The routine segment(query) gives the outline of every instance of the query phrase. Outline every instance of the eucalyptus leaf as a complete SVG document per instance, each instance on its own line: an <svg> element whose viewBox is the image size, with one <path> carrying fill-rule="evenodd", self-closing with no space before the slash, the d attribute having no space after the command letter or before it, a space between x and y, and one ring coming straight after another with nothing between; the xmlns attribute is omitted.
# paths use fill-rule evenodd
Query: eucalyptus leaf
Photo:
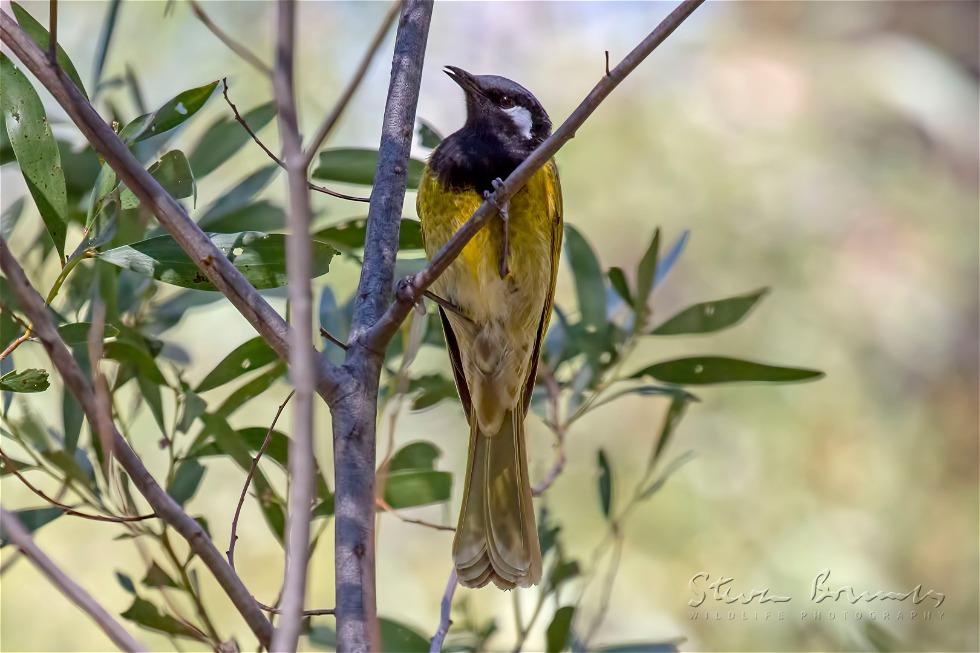
<svg viewBox="0 0 980 653"><path fill-rule="evenodd" d="M415 629L394 620L381 617L379 621L382 653L427 653L429 649L429 640Z"/></svg>
<svg viewBox="0 0 980 653"><path fill-rule="evenodd" d="M447 472L424 470L399 470L388 474L385 486L385 500L392 508L399 509L447 501L451 496L452 475Z"/></svg>
<svg viewBox="0 0 980 653"><path fill-rule="evenodd" d="M253 203L216 216L208 221L207 226L208 231L221 233L247 231L272 231L284 229L286 222L286 216L283 208L267 200L260 200Z"/></svg>
<svg viewBox="0 0 980 653"><path fill-rule="evenodd" d="M252 139L250 135L237 121L228 116L222 116L208 128L189 156L191 167L198 178L203 178L229 159ZM276 116L275 103L270 101L245 112L242 117L252 130L257 133Z"/></svg>
<svg viewBox="0 0 980 653"><path fill-rule="evenodd" d="M22 174L60 258L64 259L64 249L69 217L66 186L58 146L53 136L42 102L27 78L5 54L0 54L0 102L2 109L5 129Z"/></svg>
<svg viewBox="0 0 980 653"><path fill-rule="evenodd" d="M408 393L417 393L412 402L411 410L422 410L432 406L445 399L453 399L457 397L457 390L453 381L441 374L433 373L412 379L409 385Z"/></svg>
<svg viewBox="0 0 980 653"><path fill-rule="evenodd" d="M824 373L816 370L775 366L739 359L717 356L699 356L666 361L649 366L633 374L632 378L652 377L664 382L680 385L698 385L746 382L789 383L814 380L823 377Z"/></svg>
<svg viewBox="0 0 980 653"><path fill-rule="evenodd" d="M201 382L195 389L195 393L202 393L220 386L250 372L277 360L277 355L265 342L262 337L255 337L238 346L223 359L215 367Z"/></svg>
<svg viewBox="0 0 980 653"><path fill-rule="evenodd" d="M251 173L229 190L223 192L217 201L207 208L198 223L202 229L209 230L215 229L214 224L223 223L232 227L234 223L227 218L248 206L258 194L262 192L276 176L280 169L276 164L270 164ZM245 231L240 226L233 231Z"/></svg>
<svg viewBox="0 0 980 653"><path fill-rule="evenodd" d="M11 512L28 532L32 533L64 514L64 511L58 508L37 508L12 511ZM5 546L10 543L5 534L0 529L0 547Z"/></svg>
<svg viewBox="0 0 980 653"><path fill-rule="evenodd" d="M586 239L575 227L565 224L565 244L567 259L573 272L577 297L581 314L581 321L587 332L594 333L606 328L606 297L602 271L595 253Z"/></svg>
<svg viewBox="0 0 980 653"><path fill-rule="evenodd" d="M127 144L134 144L165 133L179 126L189 119L203 106L213 93L219 82L215 81L208 84L187 90L182 92L167 102L154 112L140 116L125 126L119 135Z"/></svg>
<svg viewBox="0 0 980 653"><path fill-rule="evenodd" d="M607 519L611 518L613 484L612 471L608 459L604 450L600 448L597 455L597 461L599 470L598 483L598 489L601 507L603 514Z"/></svg>
<svg viewBox="0 0 980 653"><path fill-rule="evenodd" d="M693 305L681 311L651 331L652 335L668 335L712 333L735 325L741 321L768 292L768 288L762 288L747 294Z"/></svg>
<svg viewBox="0 0 980 653"><path fill-rule="evenodd" d="M363 249L366 235L367 217L361 217L348 220L322 228L313 235L314 239L331 244L343 251L355 251ZM408 218L401 218L399 233L399 251L423 249L423 242L420 221Z"/></svg>
<svg viewBox="0 0 980 653"><path fill-rule="evenodd" d="M141 582L144 586L149 587L158 588L163 587L178 588L178 585L154 560L148 569Z"/></svg>
<svg viewBox="0 0 980 653"><path fill-rule="evenodd" d="M204 642L197 631L193 630L171 615L162 613L155 605L144 599L135 597L131 606L120 616L148 629L170 635L184 637Z"/></svg>
<svg viewBox="0 0 980 653"><path fill-rule="evenodd" d="M313 177L323 180L362 185L373 185L374 176L378 163L378 152L372 149L352 148L337 148L322 151L319 156L319 164L313 172ZM408 189L417 189L425 166L425 162L415 159L410 159L408 163L407 185Z"/></svg>
<svg viewBox="0 0 980 653"><path fill-rule="evenodd" d="M13 231L23 214L23 208L25 204L24 198L20 197L4 209L0 218L0 236L5 240L9 240ZM4 128L0 133L7 134Z"/></svg>
<svg viewBox="0 0 980 653"><path fill-rule="evenodd" d="M432 149L438 146L444 137L428 122L420 119L418 123L417 131L422 147Z"/></svg>
<svg viewBox="0 0 980 653"><path fill-rule="evenodd" d="M546 631L546 646L547 653L558 653L566 648L568 641L575 609L575 606L562 606L556 610Z"/></svg>
<svg viewBox="0 0 980 653"><path fill-rule="evenodd" d="M43 51L48 52L50 44L50 36L48 30L18 3L12 1L11 6L17 22L24 31ZM88 100L88 94L74 65L59 42L57 48L57 62L66 75L75 85L84 97Z"/></svg>
<svg viewBox="0 0 980 653"><path fill-rule="evenodd" d="M649 308L650 294L656 283L656 275L658 268L658 263L660 243L660 231L658 227L647 249L637 266L636 293L634 304L635 320L635 331L640 331L645 327L649 314Z"/></svg>
<svg viewBox="0 0 980 653"><path fill-rule="evenodd" d="M19 371L14 370L0 376L0 391L20 393L35 393L44 391L49 387L48 372L44 370L32 368Z"/></svg>
<svg viewBox="0 0 980 653"><path fill-rule="evenodd" d="M69 345L86 344L88 341L90 331L92 327L92 323L88 322L75 322L77 323L65 324L58 327L58 332L64 342ZM114 326L106 323L103 328L103 332L102 339L114 337L119 334L119 329Z"/></svg>
<svg viewBox="0 0 980 653"><path fill-rule="evenodd" d="M177 468L172 481L167 488L167 492L181 507L194 496L205 474L205 468L196 460L192 458L183 461Z"/></svg>
<svg viewBox="0 0 980 653"><path fill-rule="evenodd" d="M171 284L193 289L210 290L216 289L170 235L155 237L99 253L98 258L116 266L137 272ZM267 234L260 232L242 232L227 234L209 234L210 239L255 288L262 289L282 286L287 283L286 260L286 236L281 234ZM329 263L336 251L327 244L313 241L313 277L321 276L329 270Z"/></svg>
<svg viewBox="0 0 980 653"><path fill-rule="evenodd" d="M657 642L642 642L612 645L596 649L597 652L608 653L676 653L679 651L678 644L684 640L682 638L677 640Z"/></svg>
<svg viewBox="0 0 980 653"><path fill-rule="evenodd" d="M632 306L634 301L626 278L623 270L619 267L612 267L606 272L611 285L619 297L628 305Z"/></svg>
<svg viewBox="0 0 980 653"><path fill-rule="evenodd" d="M195 179L184 153L179 150L173 150L166 153L156 162L149 167L148 171L151 176L158 181L171 196L177 199L194 197L196 202L197 189ZM123 187L120 193L120 204L122 209L131 209L139 206L140 202L136 195L128 188Z"/></svg>
<svg viewBox="0 0 980 653"><path fill-rule="evenodd" d="M441 455L441 451L435 444L425 441L420 441L406 444L394 454L388 464L389 472L406 469L434 470L435 462Z"/></svg>
<svg viewBox="0 0 980 653"><path fill-rule="evenodd" d="M147 350L129 341L116 339L105 342L103 353L105 357L123 363L131 364L137 369L139 374L156 384L167 385L166 380L153 358Z"/></svg>

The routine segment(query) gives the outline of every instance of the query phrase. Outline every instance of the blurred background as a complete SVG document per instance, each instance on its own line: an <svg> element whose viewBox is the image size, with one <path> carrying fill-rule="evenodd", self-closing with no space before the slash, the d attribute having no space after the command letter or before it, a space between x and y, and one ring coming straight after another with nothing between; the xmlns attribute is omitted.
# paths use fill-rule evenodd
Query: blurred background
<svg viewBox="0 0 980 653"><path fill-rule="evenodd" d="M661 319L692 303L771 286L772 292L740 328L710 336L644 339L627 367L690 353L724 354L824 370L827 378L804 386L706 388L683 421L672 447L696 455L628 524L622 564L597 644L684 638L680 650L862 650L870 646L867 622L873 619L905 650L978 650L978 74L977 2L713 2L701 8L616 91L559 154L567 221L590 238L604 265L633 269L657 225L669 243L688 228L692 236L683 257L654 300ZM418 114L446 135L465 118L461 92L440 70L445 64L514 78L536 93L556 123L565 118L603 72L605 49L615 63L673 7L672 3L462 2L435 6ZM200 24L184 2L123 2L104 77L135 72L148 106L157 106L179 91L227 76L237 105L248 108L271 98L271 87ZM566 554L585 563L606 532L596 493L595 451L602 445L624 489L638 476L667 402L635 397L576 423L568 436L568 467L547 495L548 509L562 524ZM303 2L299 10L298 77L302 126L310 135L349 78L388 6L372 2ZM379 517L379 611L431 636L450 565L451 536L384 516ZM105 651L109 642L22 559L3 572L0 647L5 651ZM38 543L113 611L124 611L131 598L112 579L114 569L139 577L144 563L113 526L63 518L38 532ZM255 335L234 309L219 302L189 311L165 339L190 353L185 375L196 382L234 347ZM390 67L391 34L329 144L376 147ZM425 412L402 414L394 438L396 445L426 437L444 449L439 468L462 472L467 429L458 404L445 402ZM282 553L253 508L246 505L237 555L239 568L255 595L272 599L281 578ZM203 2L215 22L271 63L274 15L272 2ZM208 480L189 505L224 543L243 474L231 463L210 458ZM108 3L62 2L59 38L87 81ZM896 603L866 607L809 601L815 575L829 568L833 587L906 593L918 585L947 595L943 605ZM489 650L510 650L515 635L510 594L460 589L456 599L477 622L497 621ZM709 598L697 611L689 606L692 576L732 577L732 593L766 589L792 602L733 607ZM257 148L247 147L199 188L199 208L266 160ZM332 530L322 539L312 566L310 600L318 608L333 602ZM543 477L554 457L549 432L533 417L529 425L532 482ZM289 388L280 382L264 404L254 402L235 417L236 426L266 425ZM151 467L165 462L145 410L130 428ZM232 607L203 573L203 591L224 629L245 632ZM316 280L344 300L355 286L357 267L339 259L329 276ZM313 194L320 223L356 216L363 208ZM9 416L60 410L55 394L18 396ZM190 143L227 107L216 96L175 144ZM2 485L4 507L36 506L36 498L7 476ZM26 192L16 168L0 168L4 208ZM13 252L26 252L40 227L34 212L13 233ZM449 506L416 509L413 514L434 521L455 521L460 483ZM317 408L320 462L330 467L329 413ZM18 366L47 366L41 347L29 344L18 350ZM49 96L41 93L58 132L79 139ZM565 269L559 279L558 304L574 309L573 281ZM419 358L420 369L449 369L444 353L432 349ZM539 651L553 606L549 603L526 648ZM105 96L135 116L128 93L116 89ZM281 203L286 182L280 175L265 194ZM24 2L33 15L47 25L47 3ZM169 641L141 631L142 640L167 651ZM596 610L598 598L590 593L583 609ZM35 277L50 285L54 267ZM277 143L274 126L262 138Z"/></svg>

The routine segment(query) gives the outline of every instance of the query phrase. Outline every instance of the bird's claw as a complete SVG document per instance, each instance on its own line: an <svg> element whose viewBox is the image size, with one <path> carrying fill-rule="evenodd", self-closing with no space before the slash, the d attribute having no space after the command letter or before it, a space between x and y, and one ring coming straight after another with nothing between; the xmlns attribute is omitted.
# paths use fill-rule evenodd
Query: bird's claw
<svg viewBox="0 0 980 653"><path fill-rule="evenodd" d="M503 185L503 181L499 177L490 181L494 192L484 191L484 198L489 201L497 208L499 216L503 224L503 242L499 265L499 273L501 278L505 278L509 272L509 200L499 204L495 196Z"/></svg>

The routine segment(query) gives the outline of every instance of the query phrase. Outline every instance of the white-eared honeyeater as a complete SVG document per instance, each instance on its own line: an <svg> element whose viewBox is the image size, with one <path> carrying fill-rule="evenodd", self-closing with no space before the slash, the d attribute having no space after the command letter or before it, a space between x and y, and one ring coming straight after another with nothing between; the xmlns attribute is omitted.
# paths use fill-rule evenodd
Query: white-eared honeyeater
<svg viewBox="0 0 980 653"><path fill-rule="evenodd" d="M549 160L502 209L500 219L494 219L477 234L433 286L433 291L451 305L451 310L439 307L457 388L470 426L469 450L464 493L452 554L460 583L476 588L491 582L504 589L532 586L540 580L542 564L527 468L524 422L534 384L539 353L551 314L562 238L562 200L557 167ZM441 142L432 154L419 187L417 203L427 255L434 256L500 183L551 133L551 123L543 107L529 91L509 79L491 75L474 75L448 65L445 72L465 91L467 116L464 126Z"/></svg>

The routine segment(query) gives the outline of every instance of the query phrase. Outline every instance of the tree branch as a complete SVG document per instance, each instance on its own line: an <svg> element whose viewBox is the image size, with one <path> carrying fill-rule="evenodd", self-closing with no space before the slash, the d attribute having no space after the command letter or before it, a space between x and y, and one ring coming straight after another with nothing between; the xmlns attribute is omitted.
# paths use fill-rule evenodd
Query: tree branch
<svg viewBox="0 0 980 653"><path fill-rule="evenodd" d="M241 58L267 77L272 77L272 69L246 47L235 40L214 23L196 0L190 0L190 5L193 12L205 27L225 45Z"/></svg>
<svg viewBox="0 0 980 653"><path fill-rule="evenodd" d="M406 0L402 4L394 51L375 179L368 216L363 265L356 296L345 366L356 380L356 390L332 407L334 446L336 537L335 548L336 606L338 645L342 651L380 650L375 595L375 491L376 429L378 385L383 358L379 351L357 346L359 339L384 311L391 290L401 215L405 194L409 156L432 6L431 0Z"/></svg>
<svg viewBox="0 0 980 653"><path fill-rule="evenodd" d="M139 163L124 144L56 65L52 64L36 45L6 12L0 12L0 38L53 96L95 149L159 221L207 278L222 292L283 360L288 360L288 325L188 216L184 209ZM344 371L322 359L319 365L318 390L328 403L340 394L349 378Z"/></svg>
<svg viewBox="0 0 980 653"><path fill-rule="evenodd" d="M278 4L278 34L273 82L289 197L287 256L288 285L292 324L290 347L290 377L294 387L293 426L288 458L289 490L286 532L286 561L281 604L281 619L273 639L273 651L296 651L301 628L308 573L311 508L314 496L313 397L315 382L315 359L309 354L313 339L311 274L312 258L310 239L311 209L294 95L295 0L281 0Z"/></svg>
<svg viewBox="0 0 980 653"><path fill-rule="evenodd" d="M226 102L232 110L236 121L242 126L252 139L265 153L270 158L278 165L285 170L287 165L263 143L238 110L237 107L231 100L228 93L229 86L227 82L227 78L222 78L223 96ZM306 182L308 189L341 199L358 202L369 202L371 198L358 196L349 195L335 191L307 180Z"/></svg>
<svg viewBox="0 0 980 653"><path fill-rule="evenodd" d="M353 76L339 97L334 107L317 130L304 155L304 169L307 169L315 157L318 150L322 145L347 107L355 92L363 80L391 25L399 12L400 3L396 1L392 3Z"/></svg>
<svg viewBox="0 0 980 653"><path fill-rule="evenodd" d="M87 592L66 574L36 545L28 532L19 521L16 516L0 507L0 526L6 536L48 579L59 591L91 617L105 634L121 649L127 651L148 651L146 647L139 642Z"/></svg>
<svg viewBox="0 0 980 653"><path fill-rule="evenodd" d="M383 349L420 296L450 265L466 245L498 211L497 206L502 206L519 190L524 186L534 173L556 154L561 147L571 139L579 128L618 84L622 81L705 0L684 0L639 44L613 69L603 76L573 113L524 161L508 177L443 247L435 254L426 268L400 282L396 295L396 299L382 316L365 332L357 334L363 347L377 351Z"/></svg>
<svg viewBox="0 0 980 653"><path fill-rule="evenodd" d="M458 584L457 574L454 566L450 574L441 603L440 623L430 643L429 653L440 653L445 639L452 624L451 615L452 604L456 588Z"/></svg>
<svg viewBox="0 0 980 653"><path fill-rule="evenodd" d="M198 523L185 512L156 481L122 435L113 427L113 451L116 458L132 479L133 483L153 509L157 516L177 531L187 541L190 548L210 570L264 647L269 647L272 637L272 627L247 589ZM0 237L0 267L21 307L32 323L34 331L44 346L67 388L75 397L90 423L99 424L98 405L91 386L59 334L42 299L29 283L22 269L12 255L6 241Z"/></svg>

